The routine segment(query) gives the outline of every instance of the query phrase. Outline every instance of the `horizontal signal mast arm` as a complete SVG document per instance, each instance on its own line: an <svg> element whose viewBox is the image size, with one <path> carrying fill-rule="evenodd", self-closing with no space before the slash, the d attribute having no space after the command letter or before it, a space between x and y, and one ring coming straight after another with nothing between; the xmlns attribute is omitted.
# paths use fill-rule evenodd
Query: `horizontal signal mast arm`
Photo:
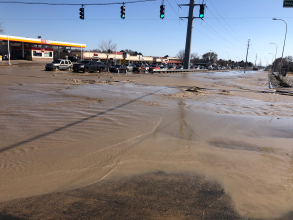
<svg viewBox="0 0 293 220"><path fill-rule="evenodd" d="M178 4L178 6L191 6L188 4ZM205 6L207 4L194 4L194 6L203 5Z"/></svg>

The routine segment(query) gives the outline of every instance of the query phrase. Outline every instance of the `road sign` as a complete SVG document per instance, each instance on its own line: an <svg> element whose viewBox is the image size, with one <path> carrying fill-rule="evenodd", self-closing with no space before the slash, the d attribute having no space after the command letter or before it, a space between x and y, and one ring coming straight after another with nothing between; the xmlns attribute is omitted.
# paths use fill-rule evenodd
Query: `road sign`
<svg viewBox="0 0 293 220"><path fill-rule="evenodd" d="M283 5L284 8L287 8L292 7L293 9L293 0L284 0Z"/></svg>
<svg viewBox="0 0 293 220"><path fill-rule="evenodd" d="M124 57L123 61L123 65L126 65L126 59Z"/></svg>

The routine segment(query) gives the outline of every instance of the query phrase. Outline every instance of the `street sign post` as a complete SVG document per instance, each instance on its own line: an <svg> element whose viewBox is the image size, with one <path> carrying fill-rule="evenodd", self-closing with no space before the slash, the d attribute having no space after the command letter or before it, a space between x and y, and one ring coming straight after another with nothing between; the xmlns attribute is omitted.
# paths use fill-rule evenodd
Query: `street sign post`
<svg viewBox="0 0 293 220"><path fill-rule="evenodd" d="M284 0L283 5L284 8L293 8L293 0Z"/></svg>

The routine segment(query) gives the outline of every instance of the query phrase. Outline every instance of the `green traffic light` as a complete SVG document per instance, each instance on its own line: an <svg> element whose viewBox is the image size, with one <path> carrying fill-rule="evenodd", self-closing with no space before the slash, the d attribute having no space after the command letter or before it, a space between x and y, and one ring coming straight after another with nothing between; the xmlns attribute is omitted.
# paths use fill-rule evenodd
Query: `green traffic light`
<svg viewBox="0 0 293 220"><path fill-rule="evenodd" d="M164 18L164 15L162 14L161 13L160 18Z"/></svg>
<svg viewBox="0 0 293 220"><path fill-rule="evenodd" d="M202 14L201 13L199 17L202 18L205 16Z"/></svg>
<svg viewBox="0 0 293 220"><path fill-rule="evenodd" d="M121 19L122 17L124 20L125 16L126 15L121 15Z"/></svg>

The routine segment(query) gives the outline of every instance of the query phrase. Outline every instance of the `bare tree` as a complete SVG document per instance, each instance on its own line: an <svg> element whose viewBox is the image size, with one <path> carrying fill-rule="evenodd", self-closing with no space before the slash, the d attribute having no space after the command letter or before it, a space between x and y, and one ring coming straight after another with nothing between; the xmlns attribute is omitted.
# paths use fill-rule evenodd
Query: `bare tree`
<svg viewBox="0 0 293 220"><path fill-rule="evenodd" d="M4 30L2 26L3 22L1 22L0 25L0 34L3 34L4 32Z"/></svg>
<svg viewBox="0 0 293 220"><path fill-rule="evenodd" d="M291 56L286 56L285 59L285 61L289 63L293 61L293 57Z"/></svg>
<svg viewBox="0 0 293 220"><path fill-rule="evenodd" d="M176 55L177 57L183 60L185 56L185 50L183 49L179 51Z"/></svg>
<svg viewBox="0 0 293 220"><path fill-rule="evenodd" d="M116 50L116 48L117 44L112 42L112 41L110 38L108 41L102 40L104 41L100 41L102 42L98 45L100 49L104 54L105 52L107 57L107 61L108 63L108 59L109 55L114 51L112 50Z"/></svg>
<svg viewBox="0 0 293 220"><path fill-rule="evenodd" d="M198 62L199 62L200 59L197 53L192 53L190 57L190 60L192 64L194 64Z"/></svg>
<svg viewBox="0 0 293 220"><path fill-rule="evenodd" d="M210 63L211 64L216 63L218 55L216 53L212 52L210 52L203 54L202 57L203 60Z"/></svg>

